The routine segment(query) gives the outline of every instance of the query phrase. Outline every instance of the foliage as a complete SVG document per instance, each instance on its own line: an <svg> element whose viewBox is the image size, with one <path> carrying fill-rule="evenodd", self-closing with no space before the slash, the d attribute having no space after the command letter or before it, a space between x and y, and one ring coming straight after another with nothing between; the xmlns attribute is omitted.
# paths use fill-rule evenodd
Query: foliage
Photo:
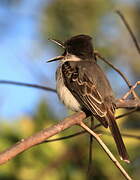
<svg viewBox="0 0 140 180"><path fill-rule="evenodd" d="M42 18L44 23L42 23L42 33L44 34L44 38L48 37L46 36L54 37L57 39L63 40L76 34L80 34L85 33L83 34L88 34L94 37L94 34L96 34L102 24L101 23L101 18L106 15L107 15L108 10L111 9L112 5L111 4L111 0L107 1L109 2L107 3L103 0L86 0L88 1L82 0L78 1L74 0L69 0L65 1L61 0L53 0L50 4L45 7L43 13Z"/></svg>

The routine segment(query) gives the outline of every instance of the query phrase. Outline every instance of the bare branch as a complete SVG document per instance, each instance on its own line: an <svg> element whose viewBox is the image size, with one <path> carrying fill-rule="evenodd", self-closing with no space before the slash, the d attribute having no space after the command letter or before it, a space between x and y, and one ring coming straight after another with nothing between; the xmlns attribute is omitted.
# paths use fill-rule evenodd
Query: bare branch
<svg viewBox="0 0 140 180"><path fill-rule="evenodd" d="M86 116L84 112L79 112L67 118L66 118L62 121L58 123L58 124L51 127L43 130L36 134L26 139L21 140L21 141L16 144L11 148L1 153L0 154L0 164L2 164L6 162L17 155L26 150L36 145L50 137L68 128L69 128L74 125L81 124L81 121L86 118ZM116 161L112 161L115 163L116 165Z"/></svg>
<svg viewBox="0 0 140 180"><path fill-rule="evenodd" d="M53 136L53 135L57 134L65 129L66 129L72 126L77 124L77 121L80 121L86 118L86 116L84 112L79 112L67 118L63 121L62 121L56 125L53 126L44 130L43 130L36 134L26 139L22 140L15 145L9 149L1 153L0 154L0 164L2 164L6 162L17 155L18 154L34 146L43 142L48 138ZM130 108L139 107L140 109L140 100L138 103L138 100L123 100L125 101L118 100L118 104L117 102L118 107L126 107ZM99 124L94 127L95 129L101 125Z"/></svg>
<svg viewBox="0 0 140 180"><path fill-rule="evenodd" d="M125 100L119 99L117 100L116 101L116 107L119 108L128 108L132 109L133 108L137 108L137 110L140 110L140 99L131 99Z"/></svg>
<svg viewBox="0 0 140 180"><path fill-rule="evenodd" d="M72 138L86 133L87 132L83 130L76 133L72 134L71 134L67 136L63 136L59 138L55 138L47 140L44 141L39 144L41 144L45 143L54 142L58 141Z"/></svg>
<svg viewBox="0 0 140 180"><path fill-rule="evenodd" d="M138 42L131 28L130 27L130 26L126 20L123 14L118 10L116 12L120 17L127 29L134 43L139 54L140 54L140 47Z"/></svg>
<svg viewBox="0 0 140 180"><path fill-rule="evenodd" d="M40 85L34 84L25 83L13 81L4 80L0 80L0 84L16 85L19 86L31 87L32 89L32 87L35 88L47 91L55 92L56 94L56 90L52 88Z"/></svg>
<svg viewBox="0 0 140 180"><path fill-rule="evenodd" d="M127 180L133 180L131 178L121 165L114 156L108 148L100 138L97 134L90 129L81 121L81 123L79 120L80 124L79 125L83 128L94 137L103 149L105 152L109 157L115 165L120 171Z"/></svg>
<svg viewBox="0 0 140 180"><path fill-rule="evenodd" d="M116 120L129 115L137 111L137 108L135 108L127 112L122 114L115 117Z"/></svg>
<svg viewBox="0 0 140 180"><path fill-rule="evenodd" d="M80 113L75 113L75 114L69 117L64 119L64 120L53 126L49 128L43 130L32 136L22 140L16 144L12 147L8 149L3 152L0 153L0 164L3 164L17 155L30 148L36 145L41 143L50 137L51 137L70 127L78 124L81 123L82 120L86 118L86 114L83 112L78 112ZM138 99L136 103L135 101L137 100L128 100L125 102L126 100L118 100L118 107L129 107L133 108L136 107L140 107L140 101L138 105ZM94 127L96 128L100 126L100 124L99 124ZM115 162L116 164L116 161Z"/></svg>
<svg viewBox="0 0 140 180"><path fill-rule="evenodd" d="M132 85L131 84L124 74L117 68L103 57L98 51L93 52L95 53L96 57L98 57L99 58L107 64L117 72L120 74L120 75L124 80L130 89Z"/></svg>
<svg viewBox="0 0 140 180"><path fill-rule="evenodd" d="M0 164L3 164L17 155L30 148L45 141L47 139L74 125L76 125L78 124L91 134L92 134L102 147L116 166L121 172L125 177L126 179L131 180L131 178L122 167L109 150L96 133L95 133L86 126L85 125L82 121L82 120L86 118L86 114L83 112L79 112L69 117L57 124L49 128L43 130L32 136L25 139L23 139L12 147L0 153ZM140 99L138 98L134 98L136 99L120 99L116 100L116 104L117 108L137 108L138 111L140 108ZM33 87L37 88L54 92L57 92L54 89L33 84L22 83L10 81L0 81L1 84L11 84L25 86ZM99 124L94 127L95 129L101 125ZM133 89L133 91L136 86L135 84Z"/></svg>
<svg viewBox="0 0 140 180"><path fill-rule="evenodd" d="M84 131L86 130L81 130L83 131L80 131L76 133L66 136L64 136L59 138L55 138L47 140L43 141L45 142L39 143L41 144L45 143L54 142L62 140L68 139L82 135L83 135L88 132ZM121 135L128 138L132 138L135 139L140 140L140 136L126 133L121 133ZM109 136L113 136L111 135L113 134L109 133L102 131L95 131ZM102 124L97 124L100 125Z"/></svg>
<svg viewBox="0 0 140 180"><path fill-rule="evenodd" d="M140 140L140 136L136 135L134 135L126 133L121 133L121 135L128 138L132 138L135 139ZM98 131L99 133L104 134L110 136L112 136L110 133L102 131Z"/></svg>
<svg viewBox="0 0 140 180"><path fill-rule="evenodd" d="M135 88L139 85L140 85L140 81L137 81L130 89L121 99L123 100L127 99L130 94L133 93ZM137 95L133 97L137 99L139 97Z"/></svg>
<svg viewBox="0 0 140 180"><path fill-rule="evenodd" d="M20 86L31 87L44 90L47 91L55 92L56 94L56 90L52 88L40 85L35 84L23 83L14 81L0 80L0 84L8 84ZM140 99L134 99L128 100L118 99L117 98L116 103L117 108L136 108L140 109Z"/></svg>
<svg viewBox="0 0 140 180"><path fill-rule="evenodd" d="M52 126L53 127L47 128L39 132L32 136L25 139L23 139L12 147L3 152L0 153L0 164L4 164L5 163L12 158L24 151L44 141L48 138L53 136L66 129L69 128L74 125L78 124L78 122L86 118L86 116L84 112L80 112L66 118L62 121L57 124Z"/></svg>
<svg viewBox="0 0 140 180"><path fill-rule="evenodd" d="M67 118L65 118L65 120L60 122L57 124L51 127L41 131L38 133L26 139L24 139L19 142L12 147L1 153L0 154L0 164L2 164L6 162L17 155L26 150L34 146L43 142L50 137L55 136L53 135L57 134L65 129L69 128L72 126L77 124L77 121L80 121L86 118L86 116L84 112L78 112L80 113L75 113L75 114ZM118 107L129 107L133 108L136 107L140 107L140 101L138 105L138 100L136 103L135 101L137 100L128 100L127 102L123 101L118 101ZM95 129L101 125L99 124L94 127ZM80 134L82 133L81 131ZM72 136L74 136L73 134Z"/></svg>
<svg viewBox="0 0 140 180"><path fill-rule="evenodd" d="M44 143L53 142L54 142L62 140L69 139L74 137L79 136L86 133L86 131L82 130L84 131L80 131L70 135L61 137L59 138L57 138L46 140L40 144ZM137 111L137 109L134 109L130 111L115 117L116 120L129 115ZM131 134L127 134L121 133L121 135L126 137L131 138L140 139L140 136L133 135ZM103 124L98 123L100 124L97 124L97 125L93 127L93 130L101 126ZM103 131L102 134L105 134ZM109 135L111 135L110 132Z"/></svg>

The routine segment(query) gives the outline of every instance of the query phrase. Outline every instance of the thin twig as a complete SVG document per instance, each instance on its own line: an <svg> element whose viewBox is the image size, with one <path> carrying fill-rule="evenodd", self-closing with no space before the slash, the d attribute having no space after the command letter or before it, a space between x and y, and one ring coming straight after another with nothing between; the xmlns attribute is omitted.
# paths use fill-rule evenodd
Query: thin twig
<svg viewBox="0 0 140 180"><path fill-rule="evenodd" d="M34 84L25 83L13 81L5 80L0 80L0 84L16 85L19 86L31 87L43 90L48 91L55 92L56 94L56 90L52 88L40 85Z"/></svg>
<svg viewBox="0 0 140 180"><path fill-rule="evenodd" d="M136 110L140 110L140 99L138 98L136 99L124 99L126 100L118 99L116 101L116 106L117 110L119 108L129 108L127 109L131 108L129 109L136 108L138 109Z"/></svg>
<svg viewBox="0 0 140 180"><path fill-rule="evenodd" d="M4 80L0 80L0 84L9 84L13 85L22 86L28 87L35 88L47 91L55 92L56 94L56 90L52 88L48 87L35 84L24 83L13 81ZM140 109L140 100L138 97L137 99L133 99L132 101L132 99L128 100L117 99L116 102L116 108L136 108Z"/></svg>
<svg viewBox="0 0 140 180"><path fill-rule="evenodd" d="M54 142L58 141L72 138L86 133L86 131L80 131L78 132L67 136L63 136L59 138L55 138L47 140L46 140L40 143L41 144L45 143Z"/></svg>
<svg viewBox="0 0 140 180"><path fill-rule="evenodd" d="M140 140L140 136L136 135L129 134L125 133L121 133L121 135L128 138L132 138L135 139Z"/></svg>
<svg viewBox="0 0 140 180"><path fill-rule="evenodd" d="M80 131L78 132L67 136L59 137L61 138L56 138L48 140L46 140L40 143L41 145L43 143L54 142L58 141L72 138L78 136L82 135L86 133L86 131ZM137 109L134 109L130 111L121 115L115 117L116 120L122 118L131 114L135 112L136 112ZM99 123L93 127L93 130L101 126L102 124ZM138 139L139 139L139 136L132 135L128 134L128 137L132 137ZM127 137L126 134L125 136Z"/></svg>
<svg viewBox="0 0 140 180"><path fill-rule="evenodd" d="M129 95L133 92L134 92L134 90L139 84L140 86L140 81L137 81L131 88L121 99L123 100L127 99ZM138 96L134 97L137 98L138 98Z"/></svg>
<svg viewBox="0 0 140 180"><path fill-rule="evenodd" d="M104 58L104 57L100 55L98 51L96 51L94 52L95 56L97 56L99 58L111 67L117 72L119 73L122 78L123 78L127 85L128 85L128 86L130 90L132 86L133 87L132 85L126 76L117 68L111 63ZM134 98L137 98L138 97L134 90L131 91L131 92Z"/></svg>
<svg viewBox="0 0 140 180"><path fill-rule="evenodd" d="M93 146L92 148L93 144L93 137L90 133L89 142L89 153L88 158L89 156L88 163L87 176L90 177L91 171L92 167L93 169L92 158L92 152ZM91 116L91 126L90 124L91 129L94 129L94 118L95 117Z"/></svg>
<svg viewBox="0 0 140 180"><path fill-rule="evenodd" d="M137 111L137 108L135 108L127 112L122 114L115 117L116 120L122 118L131 114Z"/></svg>
<svg viewBox="0 0 140 180"><path fill-rule="evenodd" d="M140 47L138 42L131 28L130 27L130 26L126 20L123 14L118 10L116 12L120 17L128 31L134 43L134 45L135 45L138 52L140 55Z"/></svg>
<svg viewBox="0 0 140 180"><path fill-rule="evenodd" d="M61 137L59 138L55 138L47 140L46 140L41 143L40 144L52 142L54 142L67 139L73 138L78 136L83 135L88 132L85 131L83 130L81 131L80 131L76 133L66 136ZM140 140L140 136L136 135L129 134L121 133L121 135L128 138L132 138L135 139ZM113 135L110 133L106 134L106 132L102 131L97 131L100 132L103 134L111 136Z"/></svg>
<svg viewBox="0 0 140 180"><path fill-rule="evenodd" d="M115 71L119 73L120 75L124 80L130 89L132 86L132 85L124 74L117 68L111 63L104 58L98 51L93 52L95 53L97 57L103 61L115 70Z"/></svg>
<svg viewBox="0 0 140 180"><path fill-rule="evenodd" d="M126 133L121 133L122 136L127 138L131 138L135 139L140 140L140 136L136 135L134 135ZM109 132L100 131L100 130L97 132L105 135L112 136Z"/></svg>
<svg viewBox="0 0 140 180"><path fill-rule="evenodd" d="M105 152L109 157L115 165L120 171L124 177L128 180L132 180L132 179L124 169L114 156L108 148L97 134L95 133L82 122L81 121L79 125L94 137L103 149Z"/></svg>

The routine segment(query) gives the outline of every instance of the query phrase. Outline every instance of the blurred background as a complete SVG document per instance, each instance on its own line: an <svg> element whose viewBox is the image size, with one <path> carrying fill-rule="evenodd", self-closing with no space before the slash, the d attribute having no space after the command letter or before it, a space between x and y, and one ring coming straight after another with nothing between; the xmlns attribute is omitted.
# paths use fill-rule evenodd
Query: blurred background
<svg viewBox="0 0 140 180"><path fill-rule="evenodd" d="M61 54L64 50L58 47L47 39L52 38L64 41L74 35L81 34L87 34L93 37L93 43L96 50L97 50L112 63L118 67L123 72L124 72L133 85L140 77L140 57L126 28L119 17L114 11L120 10L125 16L136 36L138 41L140 40L140 0L69 0L65 1L61 0L0 0L0 80L7 80L37 84L50 87L55 88L55 74L57 62L46 64L47 60ZM66 116L71 113L60 103L56 94L52 92L44 91L32 88L0 84L0 152L14 144L20 139L31 135L38 131L55 123ZM27 151L13 159L5 165L0 166L0 180L69 180L83 180L87 179L86 175L88 160L88 135L82 135L72 139L51 143L40 145ZM93 155L93 169L92 174L89 179L104 180L109 180L123 179L120 173L100 148L96 142L94 142ZM139 179L140 174L139 170L140 164L140 151L139 153L140 144L139 140L124 137L124 139L132 162L129 166L122 162L123 165L134 179ZM140 117L139 113L133 113L131 116L119 119L118 123L122 132L135 135L140 135ZM117 97L121 97L128 89L125 83L120 76L105 64L99 62L106 73ZM103 139L116 156L118 156L114 142L110 136L103 135ZM58 136L67 135L77 132L80 129L76 127L66 131ZM117 115L124 113L124 110L118 110ZM140 92L140 88L137 88L137 92Z"/></svg>

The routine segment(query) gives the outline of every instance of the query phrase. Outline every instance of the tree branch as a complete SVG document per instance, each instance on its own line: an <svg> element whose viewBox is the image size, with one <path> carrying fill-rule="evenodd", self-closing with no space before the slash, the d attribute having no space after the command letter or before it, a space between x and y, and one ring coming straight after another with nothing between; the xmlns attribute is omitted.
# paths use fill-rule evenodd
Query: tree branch
<svg viewBox="0 0 140 180"><path fill-rule="evenodd" d="M119 108L127 108L132 109L133 108L137 108L137 110L140 110L140 99L136 98L138 99L128 99L124 100L120 99L116 100L116 107Z"/></svg>
<svg viewBox="0 0 140 180"><path fill-rule="evenodd" d="M124 80L130 89L132 86L131 84L125 75L116 67L111 63L110 62L106 60L107 59L103 57L99 52L95 50L94 52L96 57L97 59L97 57L103 61L116 71L119 75L120 73L120 75Z"/></svg>
<svg viewBox="0 0 140 180"><path fill-rule="evenodd" d="M17 155L34 146L43 142L47 139L61 132L62 131L75 125L81 124L82 120L83 120L86 118L86 114L83 112L78 112L71 116L66 118L62 121L61 121L57 124L43 130L30 137L23 139L13 146L5 151L0 153L0 164L3 164ZM129 108L140 108L140 101L139 99L135 100L120 100L122 99L116 101L116 103L118 108L122 107ZM124 176L128 179L130 180L131 179L129 176L118 162L106 148L104 145L105 149L103 148L109 156L110 158L119 169ZM95 138L95 133L92 131L92 135L93 135L93 133ZM96 127L101 126L99 125L95 127L98 128Z"/></svg>
<svg viewBox="0 0 140 180"><path fill-rule="evenodd" d="M16 85L19 86L29 87L33 88L31 87L35 88L47 91L55 92L56 94L56 90L50 87L48 87L40 85L27 83L18 82L14 81L6 80L0 80L0 84Z"/></svg>
<svg viewBox="0 0 140 180"><path fill-rule="evenodd" d="M47 140L46 140L40 144L45 143L54 142L67 139L82 135L83 134L84 134L87 132L84 130L77 132L73 134L71 134L67 136L63 136L59 138L55 138ZM115 117L116 120L121 118L125 116L127 116L135 112L136 112L137 109L134 109L130 111ZM129 138L132 138L140 140L140 136L129 134L121 133L121 135ZM101 123L98 123L96 126L92 127L93 129L94 130L102 125ZM107 134L104 132L102 132L102 134ZM112 135L110 133L107 135Z"/></svg>
<svg viewBox="0 0 140 180"><path fill-rule="evenodd" d="M50 137L51 137L68 128L72 127L74 125L78 124L78 122L86 118L86 114L84 112L80 112L66 118L62 121L61 121L57 124L52 126L52 127L47 128L37 133L32 136L25 139L23 139L16 144L10 148L6 150L5 151L0 153L0 164L4 164L5 163L12 158L26 150L44 141Z"/></svg>
<svg viewBox="0 0 140 180"><path fill-rule="evenodd" d="M116 12L120 17L127 29L131 37L138 52L140 55L140 47L138 42L131 28L130 27L130 26L126 20L123 14L118 10Z"/></svg>
<svg viewBox="0 0 140 180"><path fill-rule="evenodd" d="M41 85L26 83L19 82L6 80L0 80L0 84L7 84L20 86L31 87L44 90L46 91L50 91L56 93L56 90L50 87L43 86ZM140 99L136 98L138 99L126 100L120 99L116 100L116 104L117 108L136 108L140 109ZM132 90L129 91L135 90L134 89L132 85Z"/></svg>
<svg viewBox="0 0 140 180"><path fill-rule="evenodd" d="M120 164L108 148L96 133L95 133L89 128L87 127L89 126L87 126L81 121L79 125L83 128L94 137L103 149L105 152L109 157L115 165L120 171L127 180L133 180L131 178Z"/></svg>
<svg viewBox="0 0 140 180"><path fill-rule="evenodd" d="M75 125L79 125L83 127L83 125L82 120L86 118L86 114L83 112L78 112L71 116L66 118L62 121L57 124L52 126L53 127L47 128L39 132L32 136L25 139L23 139L12 147L8 149L1 153L0 154L0 164L3 164L17 155L30 148L38 144L39 144L44 141L50 137L51 137L61 132L62 131ZM110 158L115 164L119 169L124 176L128 179L130 180L131 179L125 171L121 166L118 161L115 160L111 152L111 155L107 148L106 150L106 147L106 145L102 145L105 147L105 149L103 148L106 151ZM90 134L94 135L92 134L96 135L95 134L91 129L92 133ZM104 144L103 142L100 144ZM100 140L97 138L96 138L96 139Z"/></svg>
<svg viewBox="0 0 140 180"><path fill-rule="evenodd" d="M59 133L64 130L71 127L71 126L75 125L80 121L86 118L86 116L84 112L78 112L80 113L75 113L75 114L67 118L55 125L51 127L41 131L34 135L28 138L24 139L23 139L12 147L1 153L0 154L0 164L2 164L6 162L17 155L26 150L36 145L41 143L50 137L54 136L54 135ZM116 104L117 108L137 108L137 110L140 110L140 99L136 98L138 99L120 99L116 100ZM54 90L48 87L44 90L47 90L55 92ZM16 83L18 84L16 85L24 85L24 83ZM0 81L0 83L5 82L5 81ZM10 83L6 81L6 84L7 83L9 84ZM35 85L37 88L39 87ZM100 124L96 126L100 126ZM15 83L14 81L14 84L17 84ZM26 85L24 86L28 85L25 83ZM11 81L10 82L11 84Z"/></svg>

